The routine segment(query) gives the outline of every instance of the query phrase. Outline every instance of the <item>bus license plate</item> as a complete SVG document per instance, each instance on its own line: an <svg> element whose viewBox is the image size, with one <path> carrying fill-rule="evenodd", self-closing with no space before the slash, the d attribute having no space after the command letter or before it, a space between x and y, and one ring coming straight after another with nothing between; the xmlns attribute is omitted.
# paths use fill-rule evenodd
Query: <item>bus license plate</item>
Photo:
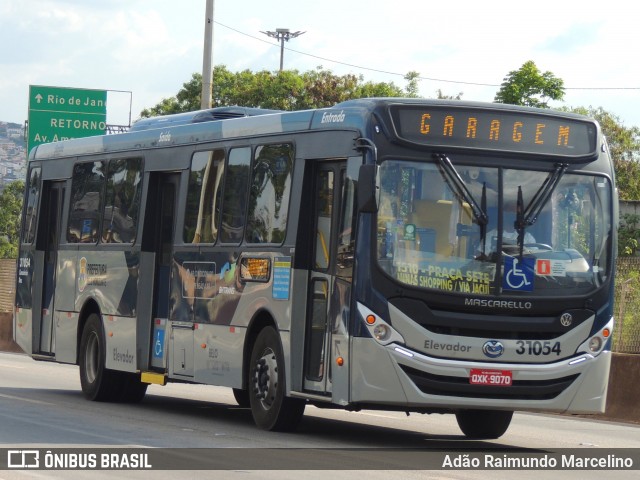
<svg viewBox="0 0 640 480"><path fill-rule="evenodd" d="M512 386L512 372L504 370L471 369L469 378L470 384L492 386Z"/></svg>

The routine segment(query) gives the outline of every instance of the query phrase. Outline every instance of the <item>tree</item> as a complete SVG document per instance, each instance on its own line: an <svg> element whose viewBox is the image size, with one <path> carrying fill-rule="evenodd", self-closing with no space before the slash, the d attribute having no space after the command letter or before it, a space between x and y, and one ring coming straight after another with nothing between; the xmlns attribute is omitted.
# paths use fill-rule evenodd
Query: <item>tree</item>
<svg viewBox="0 0 640 480"><path fill-rule="evenodd" d="M578 107L576 108L564 108L563 110L586 115L598 121L606 138L613 161L620 198L624 200L640 200L640 127L627 128L616 115L606 111L601 107Z"/></svg>
<svg viewBox="0 0 640 480"><path fill-rule="evenodd" d="M405 81L409 82L405 88L406 97L411 98L419 98L419 90L418 81L420 76L419 72L413 71L409 71L404 77Z"/></svg>
<svg viewBox="0 0 640 480"><path fill-rule="evenodd" d="M369 97L398 97L405 96L414 97L418 95L417 81L419 76L418 72L410 72L404 77L408 84L404 91L392 82L364 82L363 77L350 74L339 76L321 67L307 72L301 73L296 70L289 70L273 72L267 71L253 72L249 70L233 73L221 64L213 69L213 106L240 106L287 110L296 110L328 107L350 99ZM189 81L183 84L182 88L175 97L166 98L156 105L141 112L141 117L171 114L199 110L202 79L200 74L194 73Z"/></svg>
<svg viewBox="0 0 640 480"><path fill-rule="evenodd" d="M18 252L22 203L25 185L23 181L19 180L11 183L6 186L0 195L0 258L17 258Z"/></svg>
<svg viewBox="0 0 640 480"><path fill-rule="evenodd" d="M526 61L519 70L511 71L504 80L494 100L499 103L528 106L543 108L548 108L548 100L561 100L564 96L564 84L563 80L556 77L549 71L541 73L533 61Z"/></svg>
<svg viewBox="0 0 640 480"><path fill-rule="evenodd" d="M435 97L439 99L456 100L461 100L463 95L463 92L459 92L458 94L454 96L452 95L448 95L443 92L441 88L436 91L437 97Z"/></svg>
<svg viewBox="0 0 640 480"><path fill-rule="evenodd" d="M635 254L639 246L638 238L640 238L640 216L633 214L625 214L621 216L619 229L618 230L618 254L621 256L631 256Z"/></svg>

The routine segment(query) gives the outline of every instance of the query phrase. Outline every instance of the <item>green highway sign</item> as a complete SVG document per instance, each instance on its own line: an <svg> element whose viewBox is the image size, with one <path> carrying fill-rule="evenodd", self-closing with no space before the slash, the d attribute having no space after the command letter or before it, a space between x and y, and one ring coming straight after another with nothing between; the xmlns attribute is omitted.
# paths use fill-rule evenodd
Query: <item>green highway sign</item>
<svg viewBox="0 0 640 480"><path fill-rule="evenodd" d="M36 86L31 85L29 93L28 150L42 143L55 142L63 140L105 134L106 128L107 90L75 89L62 87Z"/></svg>

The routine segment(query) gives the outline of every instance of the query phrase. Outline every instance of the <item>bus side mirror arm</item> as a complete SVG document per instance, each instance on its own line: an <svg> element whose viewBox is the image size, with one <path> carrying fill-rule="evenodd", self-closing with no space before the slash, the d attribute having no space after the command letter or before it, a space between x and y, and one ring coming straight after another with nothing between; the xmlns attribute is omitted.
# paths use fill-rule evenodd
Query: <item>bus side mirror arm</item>
<svg viewBox="0 0 640 480"><path fill-rule="evenodd" d="M365 158L367 151L370 155L373 163L361 165L359 172L357 192L358 210L363 213L376 213L379 205L380 187L379 168L377 160L377 148L373 141L367 138L362 137L355 140L355 149L365 153Z"/></svg>
<svg viewBox="0 0 640 480"><path fill-rule="evenodd" d="M361 166L359 172L357 193L358 195L358 208L361 213L374 213L378 211L380 189L379 176L379 166L374 164L366 164Z"/></svg>

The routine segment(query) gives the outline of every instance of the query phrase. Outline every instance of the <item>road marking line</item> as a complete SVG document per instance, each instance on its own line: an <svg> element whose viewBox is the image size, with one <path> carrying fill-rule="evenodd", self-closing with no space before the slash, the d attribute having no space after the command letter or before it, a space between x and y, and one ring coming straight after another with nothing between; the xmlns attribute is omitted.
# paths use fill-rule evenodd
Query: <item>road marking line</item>
<svg viewBox="0 0 640 480"><path fill-rule="evenodd" d="M26 398L9 395L4 394L0 394L0 397L15 400L23 401L29 403L44 405L56 405L53 403L36 400L28 399Z"/></svg>
<svg viewBox="0 0 640 480"><path fill-rule="evenodd" d="M25 369L28 367L24 366L17 366L9 364L0 364L0 368L2 369L6 368L21 369Z"/></svg>

